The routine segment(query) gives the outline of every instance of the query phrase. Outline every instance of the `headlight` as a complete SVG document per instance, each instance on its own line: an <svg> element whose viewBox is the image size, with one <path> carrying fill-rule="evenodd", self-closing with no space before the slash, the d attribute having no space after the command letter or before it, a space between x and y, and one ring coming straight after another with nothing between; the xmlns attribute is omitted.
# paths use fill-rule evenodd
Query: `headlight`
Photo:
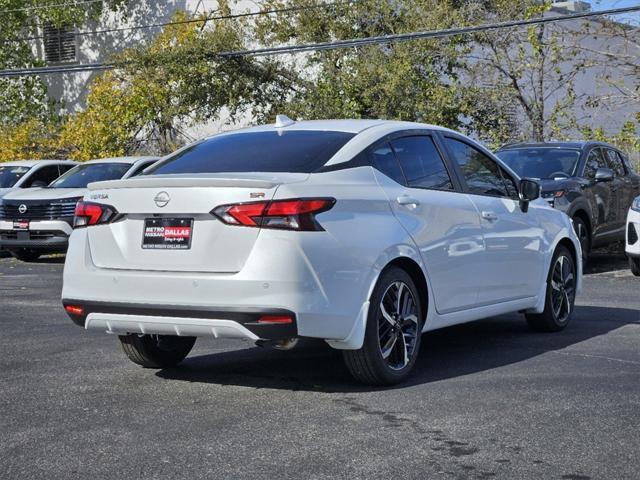
<svg viewBox="0 0 640 480"><path fill-rule="evenodd" d="M632 204L631 209L635 211L640 212L640 196L635 198Z"/></svg>

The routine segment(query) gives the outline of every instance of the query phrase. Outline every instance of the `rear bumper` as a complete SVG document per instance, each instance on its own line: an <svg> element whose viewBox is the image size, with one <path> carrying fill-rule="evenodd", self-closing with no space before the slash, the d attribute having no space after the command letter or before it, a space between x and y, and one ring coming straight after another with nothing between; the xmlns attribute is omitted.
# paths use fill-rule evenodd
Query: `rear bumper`
<svg viewBox="0 0 640 480"><path fill-rule="evenodd" d="M74 323L88 330L97 330L118 334L136 333L141 334L157 334L187 336L212 336L216 338L245 338L251 340L279 340L297 337L298 333L295 314L287 310L270 308L258 309L187 307L167 305L128 304L104 302L87 302L63 298L63 305L82 308L82 313L76 314L67 312ZM276 323L276 317L281 321L288 317L290 323Z"/></svg>

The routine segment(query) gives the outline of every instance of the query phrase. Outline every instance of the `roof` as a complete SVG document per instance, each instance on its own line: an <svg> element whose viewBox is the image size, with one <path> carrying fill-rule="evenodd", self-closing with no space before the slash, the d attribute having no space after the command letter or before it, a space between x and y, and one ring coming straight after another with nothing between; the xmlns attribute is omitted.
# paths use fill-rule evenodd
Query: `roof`
<svg viewBox="0 0 640 480"><path fill-rule="evenodd" d="M36 165L59 164L74 164L78 163L71 160L52 160L44 159L42 160L20 160L4 162L0 162L0 166L17 166L32 167Z"/></svg>
<svg viewBox="0 0 640 480"><path fill-rule="evenodd" d="M337 131L358 134L370 128L380 126L394 126L400 129L423 128L427 128L435 130L448 130L443 127L419 123L377 119L378 120L364 119L328 119L326 120L315 120L295 121L285 126L278 127L274 124L263 125L226 132L223 134L233 134L250 132L273 131Z"/></svg>
<svg viewBox="0 0 640 480"><path fill-rule="evenodd" d="M612 146L604 142L594 141L559 141L557 142L531 142L508 144L500 147L499 151L508 150L530 148L560 148L581 150L588 147L597 145L608 146Z"/></svg>
<svg viewBox="0 0 640 480"><path fill-rule="evenodd" d="M128 157L117 157L97 159L91 160L83 163L88 164L111 163L118 163L129 164L133 165L135 163L139 161L150 160L159 160L160 157L148 156L132 156Z"/></svg>

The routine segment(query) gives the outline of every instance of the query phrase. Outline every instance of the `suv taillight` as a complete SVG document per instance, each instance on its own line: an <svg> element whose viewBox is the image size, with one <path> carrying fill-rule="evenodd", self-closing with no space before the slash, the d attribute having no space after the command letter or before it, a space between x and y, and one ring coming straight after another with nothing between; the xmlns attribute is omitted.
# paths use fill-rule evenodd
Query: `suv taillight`
<svg viewBox="0 0 640 480"><path fill-rule="evenodd" d="M332 208L336 200L332 198L303 198L301 199L293 199L253 202L224 205L215 208L211 213L227 224L231 225L302 231L320 231L324 230L316 221L315 216Z"/></svg>
<svg viewBox="0 0 640 480"><path fill-rule="evenodd" d="M89 202L79 201L76 205L73 224L73 228L77 228L102 224L108 223L113 220L117 213L117 211L111 206Z"/></svg>

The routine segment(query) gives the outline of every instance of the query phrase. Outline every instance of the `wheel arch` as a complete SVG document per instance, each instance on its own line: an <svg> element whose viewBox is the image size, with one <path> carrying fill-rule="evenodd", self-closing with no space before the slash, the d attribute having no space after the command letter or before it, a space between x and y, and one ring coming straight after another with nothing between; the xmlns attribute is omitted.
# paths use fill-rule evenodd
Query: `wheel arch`
<svg viewBox="0 0 640 480"><path fill-rule="evenodd" d="M581 206L574 210L570 216L571 218L578 217L586 223L589 241L589 247L591 250L591 245L593 241L593 223L589 214L586 209Z"/></svg>
<svg viewBox="0 0 640 480"><path fill-rule="evenodd" d="M401 256L403 257L398 257L389 262L383 269L380 274L392 267L398 267L406 271L414 282L419 291L423 317L423 322L426 321L429 304L429 288L425 274L421 266L416 261L409 257ZM373 290L372 288L369 297L369 299Z"/></svg>

